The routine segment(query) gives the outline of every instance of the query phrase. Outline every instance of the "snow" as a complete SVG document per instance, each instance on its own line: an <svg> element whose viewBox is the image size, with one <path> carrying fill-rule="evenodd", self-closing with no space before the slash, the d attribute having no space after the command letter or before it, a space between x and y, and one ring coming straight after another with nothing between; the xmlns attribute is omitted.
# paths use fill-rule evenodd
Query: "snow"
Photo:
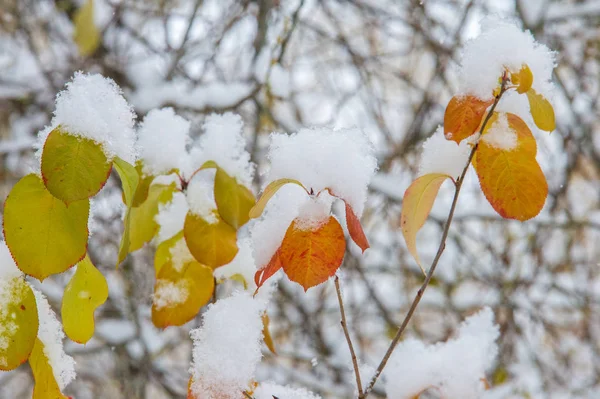
<svg viewBox="0 0 600 399"><path fill-rule="evenodd" d="M175 243L170 249L169 252L171 256L171 261L174 269L179 272L185 264L189 262L194 260L194 258L190 251L184 238L183 237Z"/></svg>
<svg viewBox="0 0 600 399"><path fill-rule="evenodd" d="M190 334L194 343L192 365L190 371L192 378L191 390L196 397L206 399L240 399L242 391L250 389L250 384L254 377L256 367L262 356L261 349L262 330L263 326L261 316L265 306L265 302L253 298L250 293L237 291L230 297L220 300L210 305L204 314L202 327L192 330Z"/></svg>
<svg viewBox="0 0 600 399"><path fill-rule="evenodd" d="M509 125L506 113L499 113L498 117L482 136L481 140L493 148L504 150L513 150L517 145L517 134Z"/></svg>
<svg viewBox="0 0 600 399"><path fill-rule="evenodd" d="M4 241L0 241L0 320L4 321L0 325L0 352L8 349L10 337L14 337L17 333L18 325L7 317L7 308L6 304L14 300L16 279L21 277L23 274L17 267ZM6 360L0 357L0 365L5 364Z"/></svg>
<svg viewBox="0 0 600 399"><path fill-rule="evenodd" d="M307 390L303 389L297 389L287 386L283 386L270 383L261 383L254 393L253 397L256 399L273 399L273 397L284 399L320 399L321 397Z"/></svg>
<svg viewBox="0 0 600 399"><path fill-rule="evenodd" d="M172 108L163 108L159 109L151 110L145 117L138 129L138 139L137 144L139 151L140 158L143 162L143 172L147 175L157 175L166 174L175 169L183 169L187 158L186 146L190 140L189 136L190 122L180 116L176 115Z"/></svg>
<svg viewBox="0 0 600 399"><path fill-rule="evenodd" d="M114 81L99 74L85 74L81 72L76 72L71 82L67 83L66 89L57 94L54 116L51 122L51 126L41 131L38 138L38 145L41 151L48 134L59 125L72 135L90 139L101 145L106 156L111 160L116 156L132 164L136 161L136 155L134 147L136 136L134 129L135 114L122 95L121 90Z"/></svg>
<svg viewBox="0 0 600 399"><path fill-rule="evenodd" d="M155 292L153 296L153 303L156 309L159 310L165 307L173 307L183 303L187 300L189 293L188 281L184 279L177 282L173 282L168 280L162 279L158 280Z"/></svg>
<svg viewBox="0 0 600 399"><path fill-rule="evenodd" d="M219 222L216 216L217 206L214 197L214 177L217 169L212 168L198 172L189 183L186 192L186 197L190 212L202 218L208 223L213 224Z"/></svg>
<svg viewBox="0 0 600 399"><path fill-rule="evenodd" d="M221 266L214 270L214 277L218 279L223 279L230 278L235 275L240 275L244 278L246 285L248 291L253 292L256 290L256 285L254 281L254 276L257 270L253 255L252 240L248 237L240 237L240 233L238 230L238 238L237 242L238 248L238 252L232 261L228 264Z"/></svg>
<svg viewBox="0 0 600 399"><path fill-rule="evenodd" d="M207 117L203 125L204 132L197 143L190 152L192 163L192 173L200 167L207 161L213 161L229 175L235 178L238 183L250 188L253 179L255 166L250 160L250 155L245 149L246 142L243 135L243 122L239 115L231 113L226 113L221 115L216 114L212 114Z"/></svg>
<svg viewBox="0 0 600 399"><path fill-rule="evenodd" d="M492 99L493 91L498 85L498 79L506 68L513 73L520 70L523 64L529 65L534 77L532 88L548 99L552 99L552 73L555 63L555 53L551 51L544 45L536 42L532 34L528 31L524 32L513 23L508 21L488 18L480 22L482 30L480 35L466 43L463 49L458 74L460 92L464 94L471 94L482 99Z"/></svg>
<svg viewBox="0 0 600 399"><path fill-rule="evenodd" d="M331 208L335 198L326 192L322 192L319 196L312 196L300 206L298 216L295 220L295 227L300 230L307 231L315 231L328 220L331 214Z"/></svg>
<svg viewBox="0 0 600 399"><path fill-rule="evenodd" d="M6 241L0 241L0 280L10 280L14 278L21 277L23 274L18 268L15 263L5 242Z"/></svg>
<svg viewBox="0 0 600 399"><path fill-rule="evenodd" d="M399 344L392 356L384 373L386 379L385 390L389 399L409 399L429 388L434 388L439 392L441 397L448 398L477 399L483 395L484 389L483 378L492 365L498 353L498 349L495 342L499 335L499 327L493 323L494 316L491 308L485 308L476 314L466 319L459 328L457 338L434 345L427 345L420 341L413 339L407 339Z"/></svg>
<svg viewBox="0 0 600 399"><path fill-rule="evenodd" d="M432 173L444 173L454 178L458 178L467 164L471 148L469 144L472 136L465 140L462 140L458 146L455 142L445 139L443 129L441 126L423 143L423 150L419 167L419 176Z"/></svg>
<svg viewBox="0 0 600 399"><path fill-rule="evenodd" d="M65 336L60 323L57 319L46 298L40 291L32 288L35 296L38 310L39 324L38 337L44 346L44 353L47 358L55 379L61 391L76 377L75 366L75 360L64 352L63 343Z"/></svg>
<svg viewBox="0 0 600 399"><path fill-rule="evenodd" d="M302 129L297 133L291 135L275 133L271 135L271 141L268 156L271 163L266 184L278 179L287 178L299 180L307 189L312 190L316 193L326 188L331 189L335 195L346 200L358 216L362 214L367 195L367 186L377 167L371 143L361 130L356 128L348 129L334 130L327 128L314 128L312 129Z"/></svg>
<svg viewBox="0 0 600 399"><path fill-rule="evenodd" d="M159 226L159 230L156 239L156 243L158 244L165 241L173 236L183 230L185 218L189 208L188 207L186 196L181 192L178 191L173 194L171 201L166 204L159 204L159 209L157 215L155 216L155 220Z"/></svg>

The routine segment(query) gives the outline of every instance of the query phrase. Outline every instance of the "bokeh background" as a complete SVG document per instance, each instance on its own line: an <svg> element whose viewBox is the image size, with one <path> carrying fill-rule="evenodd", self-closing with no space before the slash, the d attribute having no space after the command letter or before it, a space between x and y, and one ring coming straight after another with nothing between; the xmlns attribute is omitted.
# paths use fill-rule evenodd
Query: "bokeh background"
<svg viewBox="0 0 600 399"><path fill-rule="evenodd" d="M87 0L0 0L0 202L35 162L32 148L37 132L51 121L55 96L76 71L98 72L116 81L141 119L151 108L169 106L192 122L195 137L206 115L230 111L241 114L253 162L264 172L269 132L292 132L306 126L361 127L374 143L380 170L373 180L363 222L372 247L363 257L350 250L341 269L350 328L362 362L376 366L423 278L408 252L398 228L402 194L417 172L421 144L442 121L446 102L456 93L456 67L462 44L478 34L487 17L510 18L556 52L554 103L557 131L538 137L538 159L549 182L550 193L541 215L525 223L500 219L485 200L472 171L467 177L444 255L406 335L433 342L450 338L459 322L485 305L492 307L501 330L499 357L488 379L496 398L600 398L600 108L600 0L423 0L94 0L93 23L99 30L99 46L83 55L74 40L76 14ZM149 320L153 282L153 246L135 252L119 270L113 269L122 229L119 180L114 176L94 201L90 256L110 281L110 298L97 314L97 335L85 346L66 341L66 349L77 361L78 378L66 391L76 398L185 398L191 349L188 330L200 324L200 317L183 327L158 331ZM324 284L305 293L299 286L281 280L268 311L277 355L266 350L257 378L305 387L327 398L351 398L354 382L342 333L333 283ZM419 237L420 256L427 264L435 255L453 187L444 185L430 218ZM0 373L0 398L29 398L32 387L31 371L25 366L11 373ZM70 276L67 272L38 284L59 311L62 291ZM225 283L216 295L226 295L233 287ZM385 397L379 384L371 397ZM261 189L261 173L256 174L255 191Z"/></svg>

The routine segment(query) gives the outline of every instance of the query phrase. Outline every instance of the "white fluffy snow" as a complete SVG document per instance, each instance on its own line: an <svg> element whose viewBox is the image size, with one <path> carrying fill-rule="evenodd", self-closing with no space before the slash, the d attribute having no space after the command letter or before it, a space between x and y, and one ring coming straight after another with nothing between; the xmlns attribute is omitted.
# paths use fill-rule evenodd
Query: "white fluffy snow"
<svg viewBox="0 0 600 399"><path fill-rule="evenodd" d="M346 200L354 210L359 218L362 214L367 195L367 186L377 167L377 163L373 153L373 148L369 140L359 128L335 130L327 128L316 128L314 129L302 129L297 133L291 135L272 133L268 157L271 163L265 184L281 178L289 178L299 180L308 190L312 189L316 193L326 188L332 189L334 194Z"/></svg>
<svg viewBox="0 0 600 399"><path fill-rule="evenodd" d="M399 344L392 356L384 372L385 380L385 390L389 399L407 399L412 398L424 390L432 388L438 392L442 398L481 399L485 387L482 380L494 362L498 351L495 341L499 336L499 328L494 323L494 316L491 308L485 308L476 314L466 319L461 325L455 339L433 345L427 345L420 341L413 339L408 339Z"/></svg>
<svg viewBox="0 0 600 399"><path fill-rule="evenodd" d="M196 397L206 399L238 399L242 397L242 391L248 390L253 379L256 367L262 356L260 347L261 343L263 326L261 316L265 303L252 297L249 292L235 292L232 296L218 301L210 305L204 314L202 327L192 330L190 334L194 342L193 359L190 371L193 381L191 387L193 393Z"/></svg>
<svg viewBox="0 0 600 399"><path fill-rule="evenodd" d="M117 156L132 164L136 161L136 155L134 147L136 136L134 129L135 114L123 96L121 90L114 81L99 74L85 74L81 72L76 72L71 82L67 83L66 89L57 94L56 107L50 127L41 131L38 140L38 145L41 149L48 135L52 129L60 125L68 132L73 135L90 139L100 144L107 157L111 159Z"/></svg>
<svg viewBox="0 0 600 399"><path fill-rule="evenodd" d="M159 310L165 307L173 307L183 303L186 301L189 295L189 288L187 280L184 279L177 282L173 282L168 280L157 280L157 286L153 295L153 303L156 309Z"/></svg>
<svg viewBox="0 0 600 399"><path fill-rule="evenodd" d="M482 99L492 99L493 91L498 85L498 80L506 67L512 72L518 72L523 64L527 64L533 73L534 78L532 87L546 98L552 99L552 88L551 77L555 62L555 53L551 51L544 45L536 42L532 34L528 31L524 32L512 22L489 18L481 21L482 32L479 36L466 43L463 50L458 73L460 92L466 94L472 94Z"/></svg>
<svg viewBox="0 0 600 399"><path fill-rule="evenodd" d="M248 237L240 238L240 233L238 230L238 238L237 242L238 246L238 252L231 262L214 270L214 278L221 279L230 278L236 274L241 275L244 279L249 292L254 292L256 289L256 285L254 281L254 276L257 270L253 255L252 240Z"/></svg>
<svg viewBox="0 0 600 399"><path fill-rule="evenodd" d="M9 280L13 278L22 276L23 273L19 270L14 261L5 242L6 241L0 241L0 280Z"/></svg>
<svg viewBox="0 0 600 399"><path fill-rule="evenodd" d="M191 164L191 168L188 173L192 173L200 167L207 161L213 161L228 174L236 179L237 182L247 187L251 187L254 174L255 165L250 162L250 155L245 149L246 142L243 135L243 122L239 115L231 113L226 113L221 115L215 114L209 115L206 119L203 125L204 132L200 137L196 145L190 150Z"/></svg>
<svg viewBox="0 0 600 399"><path fill-rule="evenodd" d="M173 196L170 202L166 204L159 204L159 208L155 220L159 226L159 230L156 239L156 243L158 244L172 237L176 234L183 230L185 218L188 211L188 204L185 194L178 191L173 193Z"/></svg>
<svg viewBox="0 0 600 399"><path fill-rule="evenodd" d="M44 346L44 352L52 369L54 377L61 391L76 377L75 366L75 360L64 352L63 341L65 337L61 324L57 319L46 298L42 293L35 289L32 289L35 295L38 310L39 324L38 337Z"/></svg>
<svg viewBox="0 0 600 399"><path fill-rule="evenodd" d="M189 262L194 260L194 258L190 251L184 238L183 237L175 243L170 249L169 252L171 256L171 261L174 269L179 272L185 264Z"/></svg>
<svg viewBox="0 0 600 399"><path fill-rule="evenodd" d="M145 117L139 127L137 144L139 152L140 158L143 162L143 172L148 175L155 175L165 174L174 169L184 169L187 156L186 146L190 140L189 136L190 122L175 113L172 108L163 108L159 109L151 110Z"/></svg>
<svg viewBox="0 0 600 399"><path fill-rule="evenodd" d="M7 350L9 343L9 337L13 336L17 333L18 325L7 317L7 309L6 305L14 300L14 287L15 279L21 277L22 273L15 264L4 241L0 241L0 320L4 320L4 323L0 323L0 351ZM4 364L6 360L0 357L0 365Z"/></svg>
<svg viewBox="0 0 600 399"><path fill-rule="evenodd" d="M297 219L295 219L296 223L296 228L306 231L313 231L317 229L328 220L331 214L331 208L335 198L326 192L322 192L318 197L311 197L300 206Z"/></svg>
<svg viewBox="0 0 600 399"><path fill-rule="evenodd" d="M482 136L481 140L488 144L488 145L497 149L506 150L511 150L517 147L517 134L509 125L506 113L500 113L498 117L486 132Z"/></svg>
<svg viewBox="0 0 600 399"><path fill-rule="evenodd" d="M212 168L197 172L187 186L186 197L190 212L202 218L207 222L212 224L217 222L218 220L215 214L217 209L217 206L214 197L214 181L216 169Z"/></svg>
<svg viewBox="0 0 600 399"><path fill-rule="evenodd" d="M471 149L469 143L471 138L464 140L458 145L453 141L447 140L444 136L443 128L440 126L423 144L423 152L422 152L418 175L421 176L431 173L444 173L456 179L461 174L467 163ZM478 135L474 135L473 138Z"/></svg>
<svg viewBox="0 0 600 399"><path fill-rule="evenodd" d="M321 397L305 389L298 389L287 386L283 386L270 383L261 383L254 393L253 397L256 399L272 399L275 397L282 399L320 399Z"/></svg>

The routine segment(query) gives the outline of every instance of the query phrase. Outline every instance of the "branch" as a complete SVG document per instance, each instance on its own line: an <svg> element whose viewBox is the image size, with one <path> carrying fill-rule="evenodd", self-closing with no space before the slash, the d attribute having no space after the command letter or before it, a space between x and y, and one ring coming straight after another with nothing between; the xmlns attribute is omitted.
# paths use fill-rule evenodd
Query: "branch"
<svg viewBox="0 0 600 399"><path fill-rule="evenodd" d="M431 280L440 258L445 248L446 241L457 204L459 195L467 172L479 143L479 139L473 147L471 151L467 162L460 176L455 185L455 192L447 220L444 227L438 250L430 268L422 285L419 289L410 307L408 312L386 352L375 373L360 399L366 398L373 388L386 365L394 350L400 340L422 297ZM502 81L499 93L496 97L482 124L479 133L480 138L499 101L505 91L508 78L506 72L502 77Z"/></svg>
<svg viewBox="0 0 600 399"><path fill-rule="evenodd" d="M362 386L358 364L357 358L354 349L348 329L347 324L344 308L343 301L340 288L339 277L336 275L334 280L336 289L337 296L339 304L341 316L341 324L350 352L356 380L359 397L362 397Z"/></svg>

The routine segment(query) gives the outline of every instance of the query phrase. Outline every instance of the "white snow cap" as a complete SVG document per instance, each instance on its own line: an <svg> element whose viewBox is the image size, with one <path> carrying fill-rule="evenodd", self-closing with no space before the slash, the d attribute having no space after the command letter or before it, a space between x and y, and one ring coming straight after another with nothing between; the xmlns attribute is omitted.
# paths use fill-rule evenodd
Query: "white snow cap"
<svg viewBox="0 0 600 399"><path fill-rule="evenodd" d="M182 192L178 191L174 193L170 202L166 204L159 204L158 212L154 219L160 227L156 238L157 245L158 244L172 237L176 234L183 230L185 218L189 208L186 197Z"/></svg>
<svg viewBox="0 0 600 399"><path fill-rule="evenodd" d="M138 141L137 143L141 159L144 165L143 172L148 175L159 175L168 173L171 169L183 169L188 155L186 150L186 146L190 140L189 136L190 122L175 113L172 108L164 108L160 109L151 110L145 117L138 129Z"/></svg>
<svg viewBox="0 0 600 399"><path fill-rule="evenodd" d="M467 163L471 149L469 143L472 137L479 136L475 135L463 141L458 145L453 141L447 140L444 136L443 128L440 126L431 137L424 141L418 175L421 176L431 173L443 173L455 178L459 177Z"/></svg>
<svg viewBox="0 0 600 399"><path fill-rule="evenodd" d="M254 176L255 165L250 162L250 155L245 149L245 141L242 130L243 124L241 117L239 115L231 113L226 113L221 115L215 114L209 115L206 119L203 126L204 133L200 138L196 146L194 146L190 152L191 160L191 169L188 174L192 173L207 161L213 161L228 174L236 179L239 184L250 187Z"/></svg>
<svg viewBox="0 0 600 399"><path fill-rule="evenodd" d="M466 43L463 50L458 73L460 92L464 94L471 94L482 99L492 99L493 91L498 85L498 80L506 67L512 72L518 72L524 64L528 65L534 76L532 87L539 93L548 99L552 99L552 88L551 77L555 62L555 53L551 51L544 45L536 42L532 34L528 31L524 32L512 22L490 18L487 18L480 22L482 31L480 35Z"/></svg>
<svg viewBox="0 0 600 399"><path fill-rule="evenodd" d="M506 113L499 113L498 117L482 137L481 140L493 148L504 150L511 150L517 147L517 134L509 125Z"/></svg>
<svg viewBox="0 0 600 399"><path fill-rule="evenodd" d="M190 371L192 378L191 390L196 397L206 399L240 399L243 391L249 389L249 385L253 380L256 367L262 356L261 351L262 327L261 314L265 306L265 302L255 299L247 292L235 292L231 297L220 300L209 306L203 317L203 324L201 328L192 330L190 334L194 342L193 359Z"/></svg>
<svg viewBox="0 0 600 399"><path fill-rule="evenodd" d="M212 168L198 172L189 183L186 192L186 197L190 212L202 218L207 222L211 224L219 222L215 214L217 207L214 197L214 180L216 172L216 169Z"/></svg>
<svg viewBox="0 0 600 399"><path fill-rule="evenodd" d="M441 398L451 399L455 398L468 399L477 399L481 398L485 389L482 379L493 363L497 355L498 349L495 342L499 335L499 327L493 323L494 316L492 310L488 308L484 309L465 320L460 327L456 339L434 345L427 345L415 339L408 339L401 343L394 352L384 373L386 378L385 389L389 399L409 399L429 388L435 389L440 394Z"/></svg>
<svg viewBox="0 0 600 399"><path fill-rule="evenodd" d="M304 389L297 389L287 386L283 386L270 383L261 383L255 391L253 397L256 399L273 399L273 397L277 397L283 399L321 399L321 397L311 392Z"/></svg>
<svg viewBox="0 0 600 399"><path fill-rule="evenodd" d="M39 144L41 148L48 135L52 129L60 125L69 133L76 136L90 139L101 145L107 157L112 160L116 155L131 164L135 163L136 155L134 147L136 136L134 129L135 114L123 96L121 90L114 81L99 74L85 74L81 72L76 72L71 82L67 83L66 89L57 94L56 107L50 128L41 131L39 137Z"/></svg>
<svg viewBox="0 0 600 399"><path fill-rule="evenodd" d="M63 343L65 336L60 323L57 319L46 298L40 291L33 289L37 304L39 323L38 337L44 346L44 352L52 369L54 377L61 391L76 377L75 366L75 360L64 352Z"/></svg>
<svg viewBox="0 0 600 399"><path fill-rule="evenodd" d="M266 184L278 179L287 178L299 180L307 189L311 189L316 193L326 188L331 189L335 195L345 199L353 209L357 216L361 217L367 195L367 186L377 167L377 163L373 154L374 150L370 142L361 130L356 128L350 129L334 130L327 128L315 128L313 129L302 129L297 133L291 135L275 133L271 135L271 141L268 157L271 163Z"/></svg>
<svg viewBox="0 0 600 399"><path fill-rule="evenodd" d="M0 241L0 280L10 280L16 277L21 277L23 274L18 268L15 263L5 242L6 241Z"/></svg>

